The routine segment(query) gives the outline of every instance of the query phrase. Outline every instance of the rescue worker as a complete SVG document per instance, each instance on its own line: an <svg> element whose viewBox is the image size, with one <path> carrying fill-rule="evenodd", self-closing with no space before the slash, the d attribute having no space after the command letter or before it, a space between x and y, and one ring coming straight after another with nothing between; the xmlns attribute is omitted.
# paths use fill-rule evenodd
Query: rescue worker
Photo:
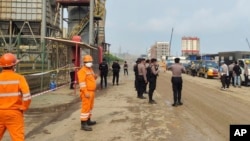
<svg viewBox="0 0 250 141"><path fill-rule="evenodd" d="M169 67L169 70L173 71L172 72L172 76L171 80L172 84L173 94L174 104L173 102L172 106L184 105L183 104L181 100L182 92L181 94L182 88L182 83L183 85L182 77L182 73L185 73L186 71L183 65L180 64L180 58L176 58L174 59L175 63Z"/></svg>
<svg viewBox="0 0 250 141"><path fill-rule="evenodd" d="M244 72L245 82L245 86L249 87L248 86L249 78L248 80L249 72L248 71L249 67L248 69L249 61L247 60L245 61Z"/></svg>
<svg viewBox="0 0 250 141"><path fill-rule="evenodd" d="M149 83L149 93L148 91L149 99L149 104L156 104L156 103L153 99L153 93L156 87L156 82L159 71L158 68L159 67L157 63L157 59L153 58L149 61L151 62L148 68L147 69L147 79Z"/></svg>
<svg viewBox="0 0 250 141"><path fill-rule="evenodd" d="M1 140L7 128L7 130L8 130L12 140L15 141L24 141L25 136L24 135L24 117L23 113L29 108L31 101L31 96L29 87L25 77L15 72L15 65L20 61L16 59L16 57L11 53L6 53L1 56L0 61L0 67L2 67L2 71L0 74L0 140Z"/></svg>
<svg viewBox="0 0 250 141"><path fill-rule="evenodd" d="M91 121L92 110L94 105L95 92L96 88L96 81L97 77L92 68L93 62L93 60L91 56L89 55L85 55L83 58L84 66L77 72L80 89L80 97L82 102L81 115L80 117L81 121L81 129L87 131L92 131L91 125L95 125L96 123L96 121Z"/></svg>
<svg viewBox="0 0 250 141"><path fill-rule="evenodd" d="M145 87L148 82L147 79L146 74L145 59L143 58L139 59L141 60L137 67L138 67L138 93L137 97L141 99L145 99L145 96L144 98L143 94L145 90Z"/></svg>
<svg viewBox="0 0 250 141"><path fill-rule="evenodd" d="M107 86L107 81L108 69L108 65L105 58L104 58L102 62L102 63L99 64L100 76L101 77L100 84L102 89L103 87L103 79L104 81L105 89Z"/></svg>

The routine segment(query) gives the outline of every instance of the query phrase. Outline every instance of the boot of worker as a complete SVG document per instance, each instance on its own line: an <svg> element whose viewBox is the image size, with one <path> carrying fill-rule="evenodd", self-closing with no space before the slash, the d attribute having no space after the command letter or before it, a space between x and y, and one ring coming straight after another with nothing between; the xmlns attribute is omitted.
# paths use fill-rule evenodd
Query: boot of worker
<svg viewBox="0 0 250 141"><path fill-rule="evenodd" d="M91 121L90 117L87 121L87 123L89 126L97 124L96 123L96 121Z"/></svg>
<svg viewBox="0 0 250 141"><path fill-rule="evenodd" d="M81 130L90 131L92 131L92 129L89 125L88 127L87 121L81 121Z"/></svg>

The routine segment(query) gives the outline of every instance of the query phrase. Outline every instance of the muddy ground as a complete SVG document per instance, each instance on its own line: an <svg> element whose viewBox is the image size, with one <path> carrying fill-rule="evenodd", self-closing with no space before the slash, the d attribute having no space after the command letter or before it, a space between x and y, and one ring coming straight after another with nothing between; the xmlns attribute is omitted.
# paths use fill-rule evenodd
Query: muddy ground
<svg viewBox="0 0 250 141"><path fill-rule="evenodd" d="M97 93L92 119L97 121L97 125L93 126L93 131L89 132L80 130L80 103L77 103L56 117L51 116L54 120L41 128L37 129L35 133L27 137L26 141L115 141L202 141L229 141L229 124L250 124L250 113L249 109L250 103L250 87L235 88L231 87L226 91L220 90L221 84L218 78L212 79L206 79L198 77L194 77L183 74L183 101L184 105L176 107L171 106L173 99L171 82L170 84L171 72L162 73L158 78L156 90L154 94L154 98L158 103L153 105L148 104L148 99L143 100L136 98L136 92L134 88L134 76L121 76L121 82L119 86L113 86L110 84L107 89L103 89ZM43 116L39 117L42 121Z"/></svg>

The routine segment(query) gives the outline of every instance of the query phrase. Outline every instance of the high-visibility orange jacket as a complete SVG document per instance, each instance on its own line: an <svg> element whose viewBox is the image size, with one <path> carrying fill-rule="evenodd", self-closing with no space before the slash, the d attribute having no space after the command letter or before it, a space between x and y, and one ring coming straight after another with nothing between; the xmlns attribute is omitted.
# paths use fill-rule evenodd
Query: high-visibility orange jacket
<svg viewBox="0 0 250 141"><path fill-rule="evenodd" d="M96 89L96 74L95 76L94 72L92 68L85 67L85 66L83 67L77 72L78 76L79 85L80 87L81 95L84 94L88 94L88 91L95 91Z"/></svg>
<svg viewBox="0 0 250 141"><path fill-rule="evenodd" d="M0 110L18 110L25 111L28 109L31 102L31 96L30 92L29 87L26 80L23 75L18 74L11 70L3 70L1 74L0 72Z"/></svg>

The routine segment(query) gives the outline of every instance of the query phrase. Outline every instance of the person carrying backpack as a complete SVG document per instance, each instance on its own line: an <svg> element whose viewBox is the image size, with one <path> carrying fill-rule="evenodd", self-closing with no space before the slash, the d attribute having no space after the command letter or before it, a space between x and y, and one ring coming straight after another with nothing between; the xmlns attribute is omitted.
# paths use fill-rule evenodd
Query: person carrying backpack
<svg viewBox="0 0 250 141"><path fill-rule="evenodd" d="M156 82L159 71L158 68L159 67L157 63L157 60L154 58L152 58L150 62L151 62L149 66L147 68L147 79L149 83L149 93L148 91L149 99L149 104L156 104L156 103L153 99L153 93L156 87Z"/></svg>
<svg viewBox="0 0 250 141"><path fill-rule="evenodd" d="M233 69L234 75L234 87L236 87L236 83L240 89L241 86L241 80L240 76L241 72L241 69L237 62L238 61L235 61L235 65Z"/></svg>

